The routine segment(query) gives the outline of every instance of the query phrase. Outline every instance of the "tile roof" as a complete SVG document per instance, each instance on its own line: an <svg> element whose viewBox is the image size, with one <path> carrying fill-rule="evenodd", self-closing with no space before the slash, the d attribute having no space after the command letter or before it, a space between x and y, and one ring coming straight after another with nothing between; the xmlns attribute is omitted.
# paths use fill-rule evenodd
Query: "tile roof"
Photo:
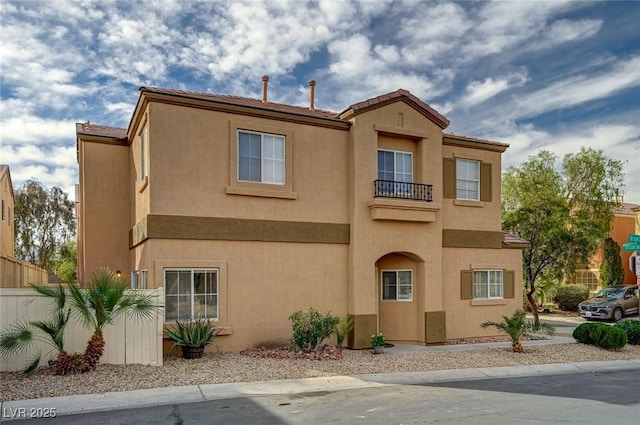
<svg viewBox="0 0 640 425"><path fill-rule="evenodd" d="M342 121L337 117L337 113L316 108L312 110L307 107L297 106L272 102L264 102L260 99L249 98L237 96L185 91L183 90L148 87L144 86L140 88L141 93L148 93L163 94L190 99L201 100L247 107L264 110L268 110L318 118Z"/></svg>
<svg viewBox="0 0 640 425"><path fill-rule="evenodd" d="M614 214L625 215L630 215L634 216L636 215L635 211L639 208L640 208L640 205L631 203L622 203L620 204L614 208Z"/></svg>
<svg viewBox="0 0 640 425"><path fill-rule="evenodd" d="M503 232L504 234L503 246L508 247L527 247L530 245L529 241L522 239L511 234L507 232Z"/></svg>
<svg viewBox="0 0 640 425"><path fill-rule="evenodd" d="M510 145L506 143L494 141L472 137L461 135L453 133L443 133L443 139L447 138L457 140L468 141L476 143L496 146L508 148Z"/></svg>
<svg viewBox="0 0 640 425"><path fill-rule="evenodd" d="M406 90L402 89L398 89L397 91L385 94L356 103L351 106L340 113L340 117L344 115L349 111L351 111L355 114L362 112L400 100L404 100L444 129L450 124L450 121L430 106Z"/></svg>
<svg viewBox="0 0 640 425"><path fill-rule="evenodd" d="M92 124L88 121L85 123L76 123L76 133L91 136L105 137L123 140L127 138L127 128L122 128L106 126Z"/></svg>

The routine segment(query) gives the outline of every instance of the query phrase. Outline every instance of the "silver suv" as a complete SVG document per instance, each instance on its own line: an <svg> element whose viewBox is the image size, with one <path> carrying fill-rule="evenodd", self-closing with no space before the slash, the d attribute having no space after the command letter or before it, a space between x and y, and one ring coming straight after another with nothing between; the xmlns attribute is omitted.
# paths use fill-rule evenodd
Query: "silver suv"
<svg viewBox="0 0 640 425"><path fill-rule="evenodd" d="M639 310L638 285L631 286L616 286L604 288L599 291L592 297L580 303L578 307L580 316L588 320L593 319L613 319L617 321L627 314L637 313Z"/></svg>

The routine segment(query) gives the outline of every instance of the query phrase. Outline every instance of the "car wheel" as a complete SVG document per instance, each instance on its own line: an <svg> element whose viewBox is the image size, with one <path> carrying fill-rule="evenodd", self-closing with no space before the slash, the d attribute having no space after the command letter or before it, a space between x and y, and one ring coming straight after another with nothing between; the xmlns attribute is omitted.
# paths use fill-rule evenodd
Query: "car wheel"
<svg viewBox="0 0 640 425"><path fill-rule="evenodd" d="M620 308L616 308L613 312L613 317L614 321L618 321L622 319L623 315L623 310Z"/></svg>

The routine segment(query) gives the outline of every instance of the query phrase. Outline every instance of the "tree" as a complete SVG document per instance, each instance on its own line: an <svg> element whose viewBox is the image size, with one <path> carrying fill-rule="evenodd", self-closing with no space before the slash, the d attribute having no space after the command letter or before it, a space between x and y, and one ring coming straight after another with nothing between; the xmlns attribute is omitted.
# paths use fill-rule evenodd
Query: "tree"
<svg viewBox="0 0 640 425"><path fill-rule="evenodd" d="M502 185L502 211L503 229L530 242L529 247L523 250L523 274L527 299L532 308L536 326L539 322L534 294L538 278L559 279L575 270L577 264L586 263L589 257L603 240L607 237L615 203L616 190L623 185L622 162L607 158L603 152L583 147L578 153L565 155L560 172L555 169L557 157L548 151L541 151L536 156L532 156L519 167L510 167L504 175Z"/></svg>
<svg viewBox="0 0 640 425"><path fill-rule="evenodd" d="M67 282L77 282L77 242L74 240L68 240L61 245L59 252L59 263L56 270L56 274L61 278Z"/></svg>
<svg viewBox="0 0 640 425"><path fill-rule="evenodd" d="M619 285L623 283L624 275L624 270L620 254L620 246L616 241L609 237L604 241L604 254L603 261L600 268L600 281L603 287Z"/></svg>
<svg viewBox="0 0 640 425"><path fill-rule="evenodd" d="M67 194L57 187L47 189L34 179L30 179L20 188L15 191L15 217L16 257L47 270L54 271L57 265L56 256L63 242L73 237L75 233L74 203L68 199Z"/></svg>
<svg viewBox="0 0 640 425"><path fill-rule="evenodd" d="M526 320L526 313L522 310L518 310L510 317L502 315L502 322L486 321L481 324L482 329L492 326L500 331L509 335L512 343L512 351L520 353L525 352L520 341L522 337L532 332L543 332L552 335L555 333L555 329L547 323L541 322L543 323L533 324Z"/></svg>

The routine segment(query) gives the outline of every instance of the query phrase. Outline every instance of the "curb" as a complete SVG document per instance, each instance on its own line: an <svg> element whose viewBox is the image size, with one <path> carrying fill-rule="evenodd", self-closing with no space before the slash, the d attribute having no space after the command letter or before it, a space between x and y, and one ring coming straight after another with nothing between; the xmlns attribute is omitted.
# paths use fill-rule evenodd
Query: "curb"
<svg viewBox="0 0 640 425"><path fill-rule="evenodd" d="M640 369L640 359L628 360L571 363L444 370L416 372L388 373L267 381L180 386L141 390L14 401L2 402L0 422L7 422L34 417L32 412L50 411L59 416L125 409L198 402L243 397L256 397L283 394L296 394L321 391L333 391L401 385L423 385L436 383L488 379L497 379L558 374L569 374L602 372L618 370Z"/></svg>

